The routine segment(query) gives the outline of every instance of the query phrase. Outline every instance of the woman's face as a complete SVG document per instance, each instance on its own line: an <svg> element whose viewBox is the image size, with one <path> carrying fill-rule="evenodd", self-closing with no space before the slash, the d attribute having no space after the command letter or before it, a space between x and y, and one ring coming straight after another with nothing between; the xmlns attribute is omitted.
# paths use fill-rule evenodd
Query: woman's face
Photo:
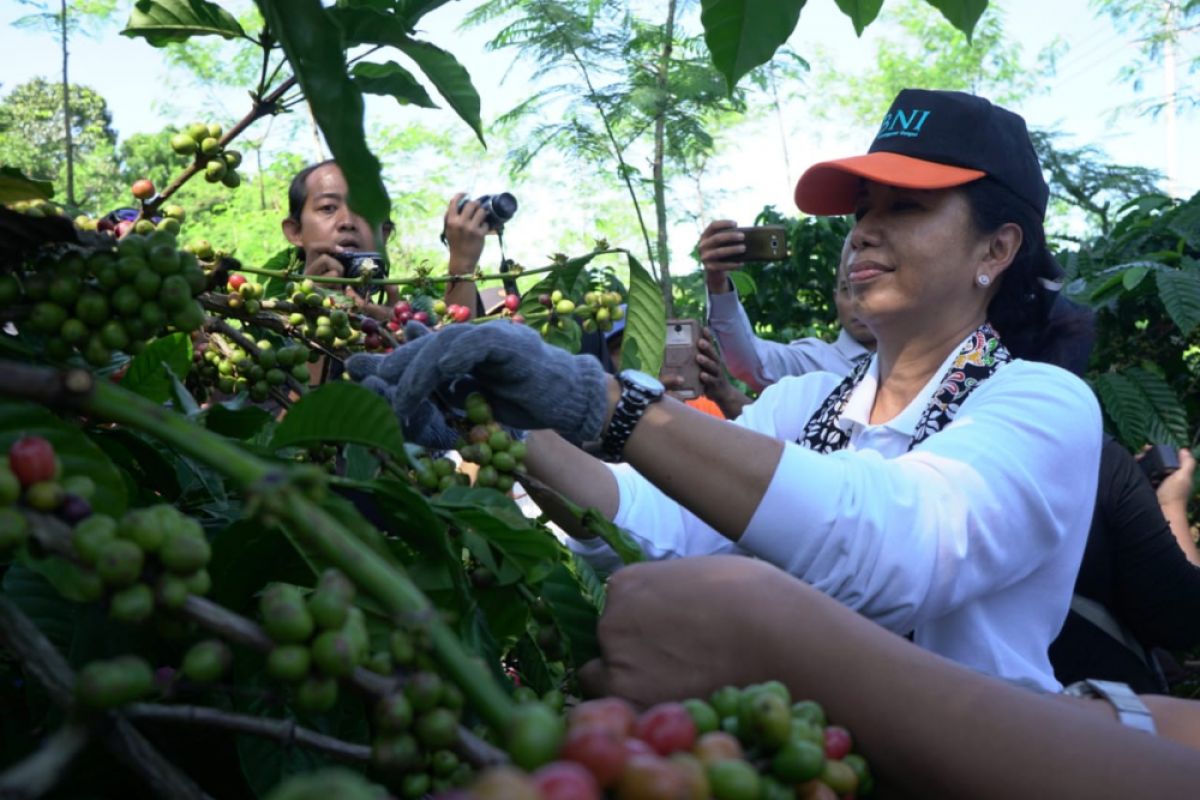
<svg viewBox="0 0 1200 800"><path fill-rule="evenodd" d="M845 277L853 298L853 313L879 335L888 327L910 332L940 325L955 329L983 323L990 293L977 285L976 277L985 272L993 282L1000 276L988 256L991 236L979 233L972 222L970 208L962 190L911 190L864 181L858 200Z"/></svg>

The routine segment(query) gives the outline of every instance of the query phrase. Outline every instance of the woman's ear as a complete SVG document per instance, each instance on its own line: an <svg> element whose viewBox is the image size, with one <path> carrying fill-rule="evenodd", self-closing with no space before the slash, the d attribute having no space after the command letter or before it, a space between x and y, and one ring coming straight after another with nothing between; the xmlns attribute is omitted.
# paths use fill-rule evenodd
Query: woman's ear
<svg viewBox="0 0 1200 800"><path fill-rule="evenodd" d="M989 236L988 246L979 274L987 274L993 282L1009 267L1019 251L1023 240L1023 231L1019 225L1010 222L1001 226Z"/></svg>

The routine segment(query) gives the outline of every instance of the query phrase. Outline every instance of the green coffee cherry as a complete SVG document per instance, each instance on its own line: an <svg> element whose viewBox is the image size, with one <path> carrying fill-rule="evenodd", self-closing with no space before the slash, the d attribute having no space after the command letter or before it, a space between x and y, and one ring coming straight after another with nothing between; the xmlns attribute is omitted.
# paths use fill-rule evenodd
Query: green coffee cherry
<svg viewBox="0 0 1200 800"><path fill-rule="evenodd" d="M182 577L168 573L164 573L159 577L156 589L156 599L161 606L169 610L176 610L182 607L190 594L187 583Z"/></svg>
<svg viewBox="0 0 1200 800"><path fill-rule="evenodd" d="M260 609L263 619L263 627L271 638L278 643L297 643L307 641L314 631L314 622L301 594L294 586L283 584L275 584L269 588L260 601Z"/></svg>
<svg viewBox="0 0 1200 800"><path fill-rule="evenodd" d="M388 732L401 732L407 730L413 721L413 711L410 703L403 693L396 692L386 696L380 700L376 707L376 720L380 730Z"/></svg>
<svg viewBox="0 0 1200 800"><path fill-rule="evenodd" d="M132 542L121 539L114 539L101 545L98 552L95 567L98 574L106 585L120 587L130 585L140 576L144 562L144 557L140 548Z"/></svg>
<svg viewBox="0 0 1200 800"><path fill-rule="evenodd" d="M4 554L25 544L28 538L28 526L25 517L17 510L13 508L1 508L0 513L0 554Z"/></svg>
<svg viewBox="0 0 1200 800"><path fill-rule="evenodd" d="M338 684L336 678L312 675L303 681L297 690L296 700L299 708L304 711L320 713L330 711L337 702Z"/></svg>
<svg viewBox="0 0 1200 800"><path fill-rule="evenodd" d="M162 545L159 557L165 567L169 570L178 574L189 574L205 567L211 557L211 548L206 539L199 536L188 534L181 534L169 538Z"/></svg>
<svg viewBox="0 0 1200 800"><path fill-rule="evenodd" d="M153 672L147 662L136 656L124 656L114 659L89 663L77 674L75 691L76 697L83 706L99 710L107 710L147 697L153 690Z"/></svg>
<svg viewBox="0 0 1200 800"><path fill-rule="evenodd" d="M20 494L20 482L10 469L6 461L0 465L0 507L5 507L10 506L16 503Z"/></svg>
<svg viewBox="0 0 1200 800"><path fill-rule="evenodd" d="M139 624L147 620L154 612L154 599L153 594L148 586L142 583L137 583L114 593L110 601L109 613L112 618L118 621L130 624Z"/></svg>
<svg viewBox="0 0 1200 800"><path fill-rule="evenodd" d="M210 683L216 681L227 671L232 660L232 652L224 642L215 639L203 640L192 647L185 655L181 668L183 675L190 680L200 683Z"/></svg>
<svg viewBox="0 0 1200 800"><path fill-rule="evenodd" d="M157 511L157 507L130 510L122 518L116 532L121 538L134 542L145 552L155 552L160 549L166 537L166 529L163 523L163 515Z"/></svg>
<svg viewBox="0 0 1200 800"><path fill-rule="evenodd" d="M208 594L211 588L211 577L206 569L201 569L189 575L183 576L184 583L189 593L201 596Z"/></svg>
<svg viewBox="0 0 1200 800"><path fill-rule="evenodd" d="M326 675L337 677L344 677L350 674L357 664L354 651L354 647L349 637L342 631L326 631L317 636L312 645L312 654L313 660L319 670Z"/></svg>
<svg viewBox="0 0 1200 800"><path fill-rule="evenodd" d="M291 683L301 681L308 675L311 662L311 655L308 647L300 644L276 645L268 655L266 667L268 675L278 681Z"/></svg>

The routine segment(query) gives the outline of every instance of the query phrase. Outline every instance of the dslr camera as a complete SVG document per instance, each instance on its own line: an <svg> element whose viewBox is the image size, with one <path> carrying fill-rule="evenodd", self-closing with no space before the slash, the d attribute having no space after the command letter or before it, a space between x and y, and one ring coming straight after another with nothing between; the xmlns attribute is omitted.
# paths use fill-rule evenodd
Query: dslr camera
<svg viewBox="0 0 1200 800"><path fill-rule="evenodd" d="M514 216L518 209L518 204L514 195L507 192L502 192L495 194L482 195L475 200L483 209L485 213L485 219L489 229L493 231L501 230L504 224ZM460 210L470 199L464 198L459 202L458 209Z"/></svg>

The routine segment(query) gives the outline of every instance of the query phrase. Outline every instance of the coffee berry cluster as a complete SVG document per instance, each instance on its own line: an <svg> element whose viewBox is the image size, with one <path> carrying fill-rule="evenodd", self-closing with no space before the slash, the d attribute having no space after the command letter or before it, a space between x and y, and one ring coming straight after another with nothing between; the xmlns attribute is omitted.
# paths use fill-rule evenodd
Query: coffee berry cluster
<svg viewBox="0 0 1200 800"><path fill-rule="evenodd" d="M308 370L309 350L302 345L289 345L277 348L267 339L257 341L253 349L245 349L235 342L219 333L211 333L193 355L197 376L206 384L225 394L233 394L246 391L254 402L262 402L269 396L272 388L284 386L291 378L303 388L308 386L310 378Z"/></svg>
<svg viewBox="0 0 1200 800"><path fill-rule="evenodd" d="M539 766L530 773L508 766L483 771L467 792L444 796L462 800L504 797L534 800L597 800L604 797L634 800L669 798L714 798L718 800L830 800L869 797L875 784L866 761L852 751L853 740L845 728L828 725L822 708L811 700L793 703L786 687L776 681L744 688L724 687L707 700L662 703L639 714L626 702L613 697L584 702L569 711L567 732L553 762Z"/></svg>
<svg viewBox="0 0 1200 800"><path fill-rule="evenodd" d="M517 477L525 472L526 445L523 441L515 440L510 433L494 420L490 407L482 394L472 393L466 398L464 407L466 424L469 424L464 441L458 449L462 459L480 465L474 482L477 487L493 488L506 493L511 490Z"/></svg>
<svg viewBox="0 0 1200 800"><path fill-rule="evenodd" d="M54 515L70 526L92 515L90 500L95 489L94 481L84 475L63 477L61 465L52 444L42 437L31 435L20 438L9 447L6 459L0 459L0 556L26 544L30 529L22 509Z"/></svg>
<svg viewBox="0 0 1200 800"><path fill-rule="evenodd" d="M241 178L236 169L241 164L242 156L239 151L224 148L220 141L223 134L223 128L217 123L193 122L182 131L173 135L170 140L170 146L178 155L193 157L204 166L204 175L206 180L213 183L220 182L230 188L237 188L241 182Z"/></svg>
<svg viewBox="0 0 1200 800"><path fill-rule="evenodd" d="M572 317L578 322L585 333L611 331L615 322L624 318L623 299L619 292L588 291L584 294L581 304L567 297L560 289L549 293L543 293L538 296L538 302L549 310L548 318L539 327L543 336L547 336L552 328L563 329L567 319Z"/></svg>
<svg viewBox="0 0 1200 800"><path fill-rule="evenodd" d="M107 366L114 352L139 353L147 341L172 329L189 333L201 327L205 315L195 297L206 289L207 275L192 254L178 250L174 236L161 230L147 236L128 234L114 246L87 251L72 249L56 255L46 255L9 274L0 274L0 308L17 309L17 328L45 335L45 354L61 362L77 354L93 366Z"/></svg>

